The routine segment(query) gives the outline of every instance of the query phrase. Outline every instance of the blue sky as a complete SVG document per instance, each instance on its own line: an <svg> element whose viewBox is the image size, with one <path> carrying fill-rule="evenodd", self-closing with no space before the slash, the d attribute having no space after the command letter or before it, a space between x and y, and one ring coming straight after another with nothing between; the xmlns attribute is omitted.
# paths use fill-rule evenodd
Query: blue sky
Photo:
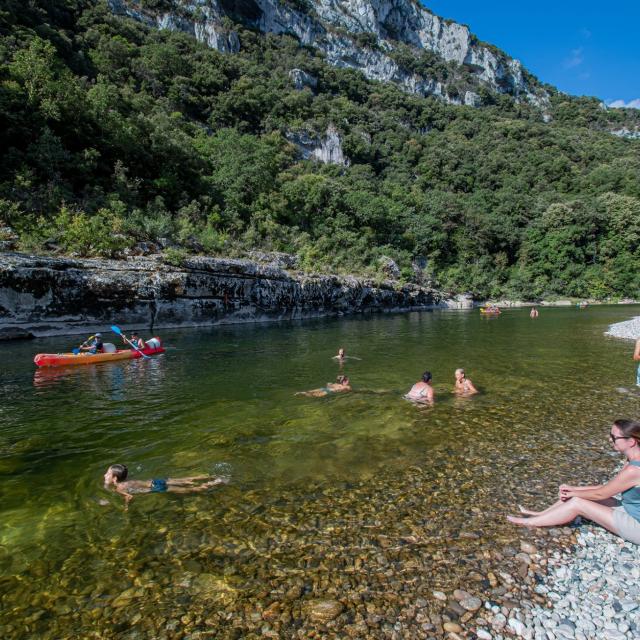
<svg viewBox="0 0 640 640"><path fill-rule="evenodd" d="M568 94L595 96L614 106L640 106L640 0L615 0L611 3L589 0L538 0L534 2L520 2L465 0L422 0L423 5L436 14L465 24L482 40L493 44L521 61L525 67L542 81L553 85Z"/></svg>

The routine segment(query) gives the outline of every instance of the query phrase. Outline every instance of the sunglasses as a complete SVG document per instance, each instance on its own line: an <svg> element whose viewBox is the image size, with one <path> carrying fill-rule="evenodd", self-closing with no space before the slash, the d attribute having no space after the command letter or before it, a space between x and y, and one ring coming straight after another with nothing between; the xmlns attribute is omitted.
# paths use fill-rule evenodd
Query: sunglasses
<svg viewBox="0 0 640 640"><path fill-rule="evenodd" d="M623 436L615 436L611 433L609 434L609 438L614 444L617 440L622 439L628 439L631 437Z"/></svg>

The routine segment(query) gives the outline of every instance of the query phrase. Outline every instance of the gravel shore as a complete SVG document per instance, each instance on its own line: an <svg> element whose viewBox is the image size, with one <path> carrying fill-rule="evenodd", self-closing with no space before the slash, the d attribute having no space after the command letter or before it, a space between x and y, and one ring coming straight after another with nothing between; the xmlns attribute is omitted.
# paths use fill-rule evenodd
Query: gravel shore
<svg viewBox="0 0 640 640"><path fill-rule="evenodd" d="M630 320L610 325L605 334L610 336L624 339L635 340L640 338L640 316Z"/></svg>
<svg viewBox="0 0 640 640"><path fill-rule="evenodd" d="M484 603L486 627L477 627L475 634L483 640L504 640L514 636L532 640L632 640L640 637L640 559L637 546L625 541L595 525L582 524L574 530L575 544L569 548L549 550L546 560L547 575L534 587L534 592L547 600L547 607L521 600L520 606L507 611L488 601Z"/></svg>

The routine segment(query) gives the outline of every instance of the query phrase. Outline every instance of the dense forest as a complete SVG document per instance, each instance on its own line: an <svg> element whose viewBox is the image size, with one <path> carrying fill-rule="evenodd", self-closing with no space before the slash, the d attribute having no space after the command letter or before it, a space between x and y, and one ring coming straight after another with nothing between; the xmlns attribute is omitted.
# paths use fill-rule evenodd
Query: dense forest
<svg viewBox="0 0 640 640"><path fill-rule="evenodd" d="M386 255L397 262L404 280L416 279L415 262L425 267L420 276L449 291L469 291L477 296L546 297L555 295L589 297L640 296L640 141L615 137L608 130L640 124L640 112L604 109L596 99L570 97L552 90L546 123L540 109L485 91L481 108L461 107L406 94L393 85L368 81L358 72L330 67L318 53L288 36L266 36L236 24L241 52L222 55L183 33L153 30L134 20L113 16L104 0L3 1L0 14L0 225L15 230L21 251L114 256L143 241L165 245L167 260L178 261L189 252L238 256L253 248L297 253L304 270L363 273L381 277ZM323 136L330 125L339 132L348 167L301 159L291 134ZM297 90L289 73L295 67L316 79L316 87Z"/></svg>

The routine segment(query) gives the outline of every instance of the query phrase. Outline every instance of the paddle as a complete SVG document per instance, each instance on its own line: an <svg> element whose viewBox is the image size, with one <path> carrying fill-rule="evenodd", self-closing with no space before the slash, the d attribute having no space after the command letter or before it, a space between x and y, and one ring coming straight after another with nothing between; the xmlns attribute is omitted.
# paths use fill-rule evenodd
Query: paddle
<svg viewBox="0 0 640 640"><path fill-rule="evenodd" d="M79 347L73 349L72 352L75 356L79 354L82 347L86 346L88 342L95 338L95 335L88 337Z"/></svg>
<svg viewBox="0 0 640 640"><path fill-rule="evenodd" d="M140 354L143 358L150 359L150 358L134 345L130 340L126 338L118 326L113 325L109 328L115 333L124 339L126 343L127 343Z"/></svg>

